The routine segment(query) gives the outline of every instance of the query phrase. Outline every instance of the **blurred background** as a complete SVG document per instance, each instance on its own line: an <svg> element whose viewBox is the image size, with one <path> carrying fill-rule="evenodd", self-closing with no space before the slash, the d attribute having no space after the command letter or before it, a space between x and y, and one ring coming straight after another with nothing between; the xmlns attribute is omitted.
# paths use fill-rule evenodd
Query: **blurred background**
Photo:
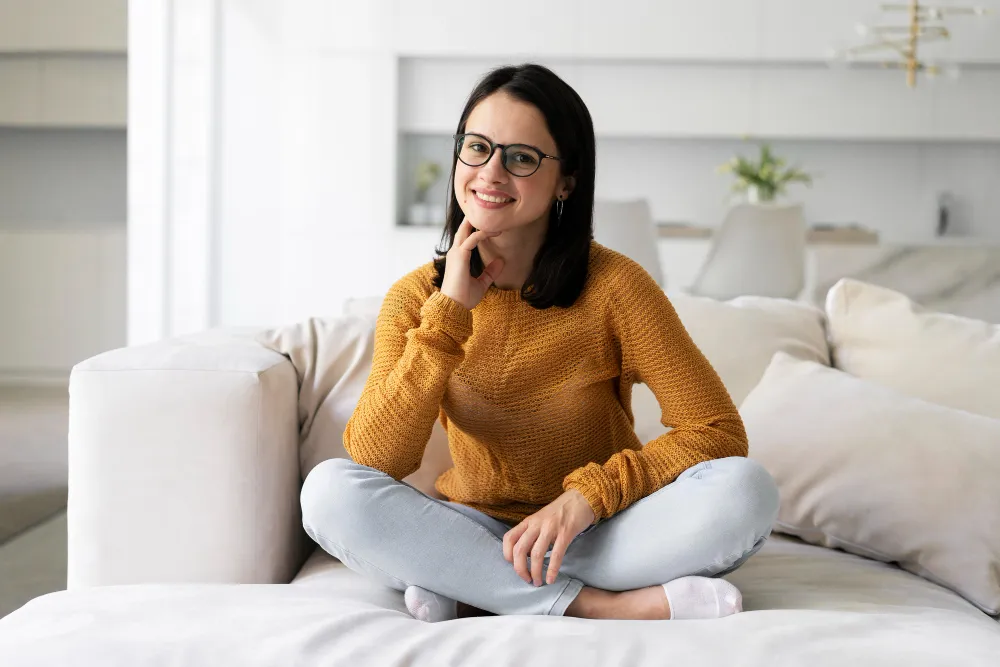
<svg viewBox="0 0 1000 667"><path fill-rule="evenodd" d="M512 0L486 7L444 0L0 0L0 615L64 584L68 380L73 364L103 351L218 327L255 328L341 313L347 299L381 295L397 278L432 258L441 233L453 134L466 97L480 76L493 66L533 61L550 67L576 89L590 109L598 138L596 239L640 260L665 288L721 299L756 293L821 303L830 284L847 275L892 287L937 310L1000 321L1000 1L883 4L870 0L578 0Z"/></svg>

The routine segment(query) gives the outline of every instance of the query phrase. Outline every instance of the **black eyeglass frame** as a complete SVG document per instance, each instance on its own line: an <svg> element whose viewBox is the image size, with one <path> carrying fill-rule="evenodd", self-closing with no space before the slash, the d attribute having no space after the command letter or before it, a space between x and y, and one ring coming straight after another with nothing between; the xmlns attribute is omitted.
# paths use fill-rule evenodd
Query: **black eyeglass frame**
<svg viewBox="0 0 1000 667"><path fill-rule="evenodd" d="M474 168L484 166L490 161L495 153L497 148L501 148L501 162L504 169L513 176L521 178L529 177L538 171L542 164L542 160L546 158L556 160L562 162L562 158L546 154L541 150L536 147L526 144L520 143L507 145L495 143L489 138L477 133L463 133L452 135L454 142L454 151L456 158L466 165ZM516 174L507 167L506 162L507 150L512 147L523 147L534 151L539 157L535 168L530 174ZM466 137L477 137L489 144L491 150L486 160L480 164L472 165L464 161L460 156L459 139L461 138L464 143Z"/></svg>

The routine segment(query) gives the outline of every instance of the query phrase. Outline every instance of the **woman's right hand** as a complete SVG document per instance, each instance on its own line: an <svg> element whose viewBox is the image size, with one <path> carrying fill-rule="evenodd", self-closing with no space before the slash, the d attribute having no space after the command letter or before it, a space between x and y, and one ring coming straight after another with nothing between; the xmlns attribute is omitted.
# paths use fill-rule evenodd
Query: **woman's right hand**
<svg viewBox="0 0 1000 667"><path fill-rule="evenodd" d="M455 235L453 244L446 256L445 274L442 281L441 292L470 310L481 301L486 292L503 269L504 262L503 258L497 258L489 264L477 279L470 274L472 252L481 241L500 235L503 232L472 231L473 227L468 218L464 218Z"/></svg>

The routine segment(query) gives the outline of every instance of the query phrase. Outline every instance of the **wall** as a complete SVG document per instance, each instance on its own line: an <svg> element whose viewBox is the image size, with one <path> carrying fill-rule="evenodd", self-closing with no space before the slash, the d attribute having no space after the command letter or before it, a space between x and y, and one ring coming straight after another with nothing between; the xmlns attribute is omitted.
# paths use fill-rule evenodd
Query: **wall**
<svg viewBox="0 0 1000 667"><path fill-rule="evenodd" d="M867 223L893 238L929 238L934 194L943 187L960 192L969 233L996 236L994 180L1000 136L1000 46L995 18L976 26L954 21L955 40L936 55L969 64L961 78L907 89L900 74L870 66L847 70L827 67L828 46L852 37L852 25L870 17L871 2L823 0L804 12L795 0L707 0L697 3L584 0L567 13L563 4L516 0L504 4L504 16L518 16L518 30L502 34L469 30L467 3L454 0L375 0L364 3L217 0L211 3L157 0L132 13L132 128L148 147L131 166L130 219L130 276L138 287L129 300L129 341L139 342L215 325L264 325L338 312L345 297L382 292L398 277L431 256L426 231L396 228L409 194L398 171L412 146L435 146L450 133L471 84L490 64L528 59L553 64L591 106L600 141L598 191L609 196L650 195L656 217L713 225L721 216L724 181L710 171L749 135L768 139L824 176L805 195L812 222ZM162 16L173 16L173 32L160 28Z"/></svg>

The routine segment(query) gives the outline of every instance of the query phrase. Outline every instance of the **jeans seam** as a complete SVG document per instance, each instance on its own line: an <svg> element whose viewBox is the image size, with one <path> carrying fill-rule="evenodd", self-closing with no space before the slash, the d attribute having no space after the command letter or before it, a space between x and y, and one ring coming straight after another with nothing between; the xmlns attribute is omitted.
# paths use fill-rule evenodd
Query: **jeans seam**
<svg viewBox="0 0 1000 667"><path fill-rule="evenodd" d="M572 585L574 581L578 581L570 577L567 577L567 581L565 585L562 590L558 594L553 602L547 610L545 615L551 615L552 610L565 594L567 589ZM583 587L581 584L581 591Z"/></svg>

